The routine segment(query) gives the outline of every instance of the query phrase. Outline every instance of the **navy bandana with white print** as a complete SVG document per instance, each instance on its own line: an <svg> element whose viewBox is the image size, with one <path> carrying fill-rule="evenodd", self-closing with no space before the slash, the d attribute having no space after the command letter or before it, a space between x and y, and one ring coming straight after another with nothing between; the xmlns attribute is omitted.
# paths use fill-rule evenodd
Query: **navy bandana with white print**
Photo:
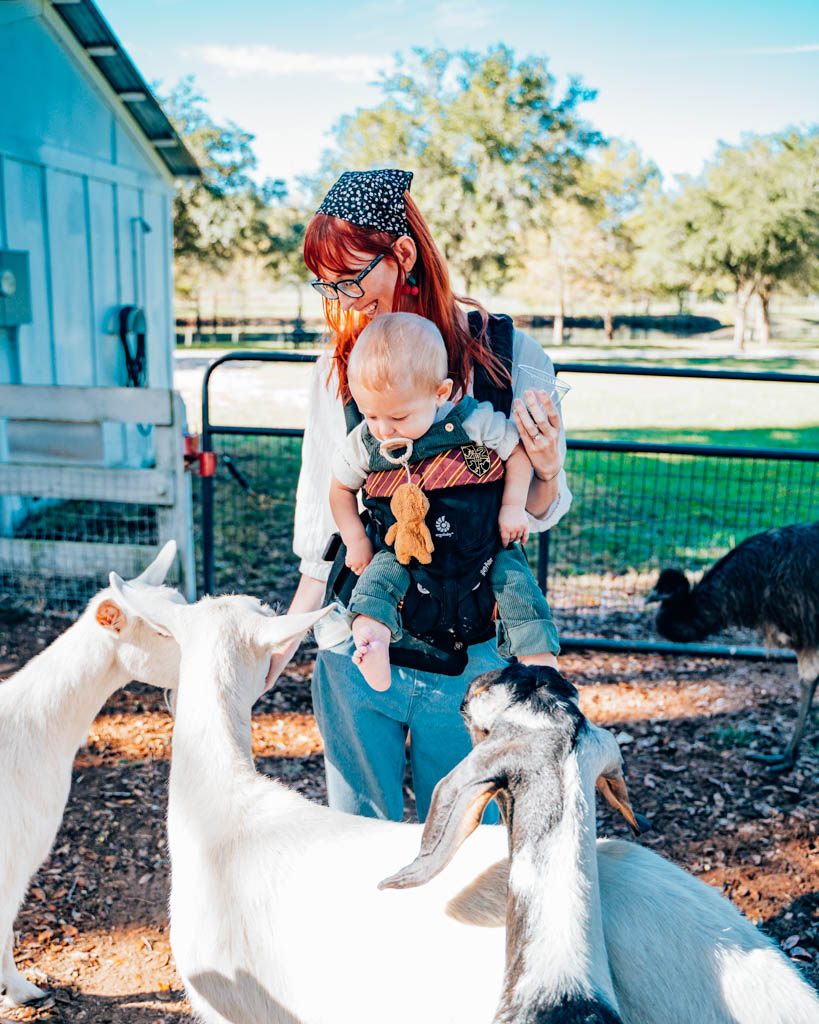
<svg viewBox="0 0 819 1024"><path fill-rule="evenodd" d="M380 169L371 171L345 171L328 192L318 209L317 213L335 216L354 224L398 235L409 234L404 197L404 193L409 190L413 173L398 169Z"/></svg>

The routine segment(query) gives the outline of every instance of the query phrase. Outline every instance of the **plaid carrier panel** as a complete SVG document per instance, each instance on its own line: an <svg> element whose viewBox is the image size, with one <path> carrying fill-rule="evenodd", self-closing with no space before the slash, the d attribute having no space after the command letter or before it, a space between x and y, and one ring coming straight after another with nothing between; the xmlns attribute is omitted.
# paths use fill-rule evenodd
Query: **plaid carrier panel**
<svg viewBox="0 0 819 1024"><path fill-rule="evenodd" d="M496 452L481 445L471 444L446 451L419 461L410 467L411 480L425 491L458 486L488 484L502 479L505 465ZM368 496L376 498L391 497L398 486L407 481L407 472L402 466L394 469L372 472L368 475L364 486Z"/></svg>

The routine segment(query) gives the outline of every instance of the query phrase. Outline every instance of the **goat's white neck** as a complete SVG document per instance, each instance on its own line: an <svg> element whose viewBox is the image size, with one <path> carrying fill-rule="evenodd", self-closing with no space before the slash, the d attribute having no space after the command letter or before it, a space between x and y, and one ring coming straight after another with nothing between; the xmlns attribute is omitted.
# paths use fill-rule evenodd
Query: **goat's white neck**
<svg viewBox="0 0 819 1024"><path fill-rule="evenodd" d="M116 639L97 625L93 618L93 610L89 609L67 630L25 666L6 684L9 701L18 694L17 711L27 719L28 736L38 733L46 737L51 750L73 753L85 739L91 724L108 697L117 689L129 681L130 677L116 659Z"/></svg>
<svg viewBox="0 0 819 1024"><path fill-rule="evenodd" d="M247 656L228 634L214 638L203 635L187 638L183 649L173 737L173 755L170 779L169 806L169 826L194 827L201 840L211 836L217 843L232 827L238 808L236 801L245 781L254 774L251 746L250 700L242 698Z"/></svg>
<svg viewBox="0 0 819 1024"><path fill-rule="evenodd" d="M512 826L507 922L515 922L507 931L506 987L497 1020L506 1020L503 1011L513 1014L516 1006L550 1007L567 998L603 999L613 1010L617 1007L603 934L597 866L595 799L594 785L584 782L587 773L580 772L575 755L565 760L562 775L564 806L554 827L544 819L537 800L530 809L517 800Z"/></svg>

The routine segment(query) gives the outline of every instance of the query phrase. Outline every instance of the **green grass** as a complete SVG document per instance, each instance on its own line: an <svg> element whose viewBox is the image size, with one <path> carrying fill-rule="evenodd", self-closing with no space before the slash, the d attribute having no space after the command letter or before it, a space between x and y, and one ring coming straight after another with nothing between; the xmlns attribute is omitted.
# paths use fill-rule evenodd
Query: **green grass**
<svg viewBox="0 0 819 1024"><path fill-rule="evenodd" d="M592 573L615 577L630 574L649 575L670 561L694 571L702 569L748 535L768 526L818 518L819 463L774 462L571 451L566 463L574 499L572 510L552 534L550 550L551 573L556 580ZM300 442L298 438L230 438L217 438L217 449L228 453L259 497L249 496L222 467L215 486L215 580L218 589L232 588L287 600L297 581L297 565L291 550L294 497L299 468ZM529 545L530 558L536 557L537 546Z"/></svg>
<svg viewBox="0 0 819 1024"><path fill-rule="evenodd" d="M567 433L574 439L645 441L666 443L711 444L819 450L819 385L805 384L623 376L575 373L562 375L574 388L563 401L562 410Z"/></svg>
<svg viewBox="0 0 819 1024"><path fill-rule="evenodd" d="M554 533L549 558L558 576L590 572L618 574L652 572L671 561L693 570L703 569L748 535L774 525L818 518L819 464L662 455L646 455L569 451L566 468L574 497L573 508Z"/></svg>

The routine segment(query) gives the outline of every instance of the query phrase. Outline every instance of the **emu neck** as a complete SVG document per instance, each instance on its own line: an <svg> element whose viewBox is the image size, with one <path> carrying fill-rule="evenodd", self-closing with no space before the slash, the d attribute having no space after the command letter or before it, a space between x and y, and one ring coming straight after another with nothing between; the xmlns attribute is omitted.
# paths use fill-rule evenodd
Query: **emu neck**
<svg viewBox="0 0 819 1024"><path fill-rule="evenodd" d="M50 750L72 753L82 744L95 717L109 696L117 689L129 681L128 675L118 664L115 655L115 639L96 627L87 612L67 630L8 681L0 685L0 692L8 707L14 707L18 721L26 721L26 736L39 735L47 739Z"/></svg>
<svg viewBox="0 0 819 1024"><path fill-rule="evenodd" d="M202 829L217 836L223 830L229 831L237 811L236 796L244 780L255 775L251 749L251 710L249 701L242 702L242 663L240 654L228 643L193 637L183 647L173 738L173 756L170 778L169 813L171 820L192 825L202 837Z"/></svg>
<svg viewBox="0 0 819 1024"><path fill-rule="evenodd" d="M507 941L505 987L496 1022L537 1019L534 1013L547 1011L572 1000L600 1000L617 1009L602 928L597 867L594 787L586 792L574 756L564 763L562 774L562 807L554 805L556 777L545 780L547 788L527 784L527 792L515 800L513 820L510 824L510 869L507 914ZM518 1016L525 1006L527 1017Z"/></svg>

